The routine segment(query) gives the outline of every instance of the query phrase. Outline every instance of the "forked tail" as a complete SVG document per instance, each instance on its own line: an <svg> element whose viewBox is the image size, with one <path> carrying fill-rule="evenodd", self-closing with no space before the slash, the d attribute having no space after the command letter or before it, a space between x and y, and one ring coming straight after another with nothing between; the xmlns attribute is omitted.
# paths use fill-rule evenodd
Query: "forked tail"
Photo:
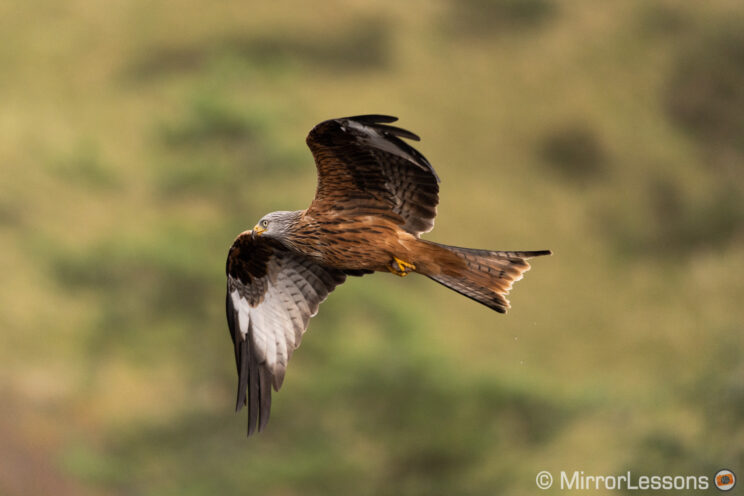
<svg viewBox="0 0 744 496"><path fill-rule="evenodd" d="M490 251L449 246L423 241L428 246L426 259L417 264L417 271L441 284L498 312L505 313L511 307L506 297L512 287L513 283L521 279L530 266L526 259L551 254L551 250L529 251Z"/></svg>

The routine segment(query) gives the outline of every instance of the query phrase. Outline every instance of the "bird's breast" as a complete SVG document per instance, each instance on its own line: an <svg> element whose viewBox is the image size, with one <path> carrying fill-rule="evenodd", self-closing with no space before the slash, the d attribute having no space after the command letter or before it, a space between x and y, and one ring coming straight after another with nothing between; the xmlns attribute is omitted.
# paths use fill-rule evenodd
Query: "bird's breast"
<svg viewBox="0 0 744 496"><path fill-rule="evenodd" d="M364 216L349 219L341 218L323 219L297 226L293 235L292 243L297 251L316 259L325 265L343 269L386 270L393 254L406 250L401 243L401 229L394 223L372 216Z"/></svg>

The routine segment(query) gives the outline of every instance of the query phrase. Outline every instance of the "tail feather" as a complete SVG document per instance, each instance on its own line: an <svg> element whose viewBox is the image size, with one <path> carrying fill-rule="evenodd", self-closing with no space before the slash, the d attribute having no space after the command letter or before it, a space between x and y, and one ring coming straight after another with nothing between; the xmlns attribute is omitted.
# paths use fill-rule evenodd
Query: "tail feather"
<svg viewBox="0 0 744 496"><path fill-rule="evenodd" d="M515 282L521 279L530 266L526 259L552 254L550 250L530 251L493 251L464 248L442 245L426 242L433 248L429 252L431 258L428 262L421 265L419 272L447 287L500 313L505 313L511 307L506 297Z"/></svg>

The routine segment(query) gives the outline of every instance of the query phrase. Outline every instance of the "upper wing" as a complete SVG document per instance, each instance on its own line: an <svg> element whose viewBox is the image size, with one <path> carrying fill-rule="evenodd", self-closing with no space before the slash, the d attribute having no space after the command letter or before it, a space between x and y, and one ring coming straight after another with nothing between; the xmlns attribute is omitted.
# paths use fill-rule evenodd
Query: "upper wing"
<svg viewBox="0 0 744 496"><path fill-rule="evenodd" d="M363 214L386 216L393 219L407 231L415 235L429 231L433 228L438 202L439 180L433 168L423 155L399 138L402 137L418 141L419 137L409 131L383 124L397 121L396 117L377 115L365 115L329 120L319 124L308 134L307 143L314 156L318 171L318 184L316 196L308 211L324 211L339 209Z"/></svg>
<svg viewBox="0 0 744 496"><path fill-rule="evenodd" d="M278 391L282 383L288 361L306 329L309 319L317 313L318 306L336 286L344 281L346 276L342 271L322 266L303 256L290 251L278 243L264 238L254 238L250 231L239 235L230 249L227 260L227 286L226 309L229 328L234 345L239 380L237 395L236 411L240 410L244 404L248 405L248 435L252 434L257 425L260 432L268 422L271 404L271 387Z"/></svg>

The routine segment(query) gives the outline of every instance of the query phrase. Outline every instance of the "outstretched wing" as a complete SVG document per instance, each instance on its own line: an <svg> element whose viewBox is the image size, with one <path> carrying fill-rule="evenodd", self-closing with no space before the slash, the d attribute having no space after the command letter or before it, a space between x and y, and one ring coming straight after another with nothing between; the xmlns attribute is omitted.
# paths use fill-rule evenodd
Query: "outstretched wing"
<svg viewBox="0 0 744 496"><path fill-rule="evenodd" d="M289 358L298 346L310 318L316 314L319 305L336 286L344 281L346 276L343 271L319 265L310 259L289 250L278 243L265 238L255 237L248 231L237 238L230 249L226 263L227 281L226 310L228 323L235 350L235 358L239 377L236 407L237 412L247 403L248 409L248 435L252 434L257 426L260 432L266 425L270 414L272 385L277 392L281 386Z"/></svg>
<svg viewBox="0 0 744 496"><path fill-rule="evenodd" d="M426 158L400 138L406 138L418 141L419 137L411 132L385 124L397 121L396 117L377 115L365 115L329 120L319 124L308 134L307 143L314 156L318 172L318 185L315 198L307 213L341 210L346 212L387 217L398 223L407 231L415 235L430 231L433 227L438 203L439 180L433 168Z"/></svg>

